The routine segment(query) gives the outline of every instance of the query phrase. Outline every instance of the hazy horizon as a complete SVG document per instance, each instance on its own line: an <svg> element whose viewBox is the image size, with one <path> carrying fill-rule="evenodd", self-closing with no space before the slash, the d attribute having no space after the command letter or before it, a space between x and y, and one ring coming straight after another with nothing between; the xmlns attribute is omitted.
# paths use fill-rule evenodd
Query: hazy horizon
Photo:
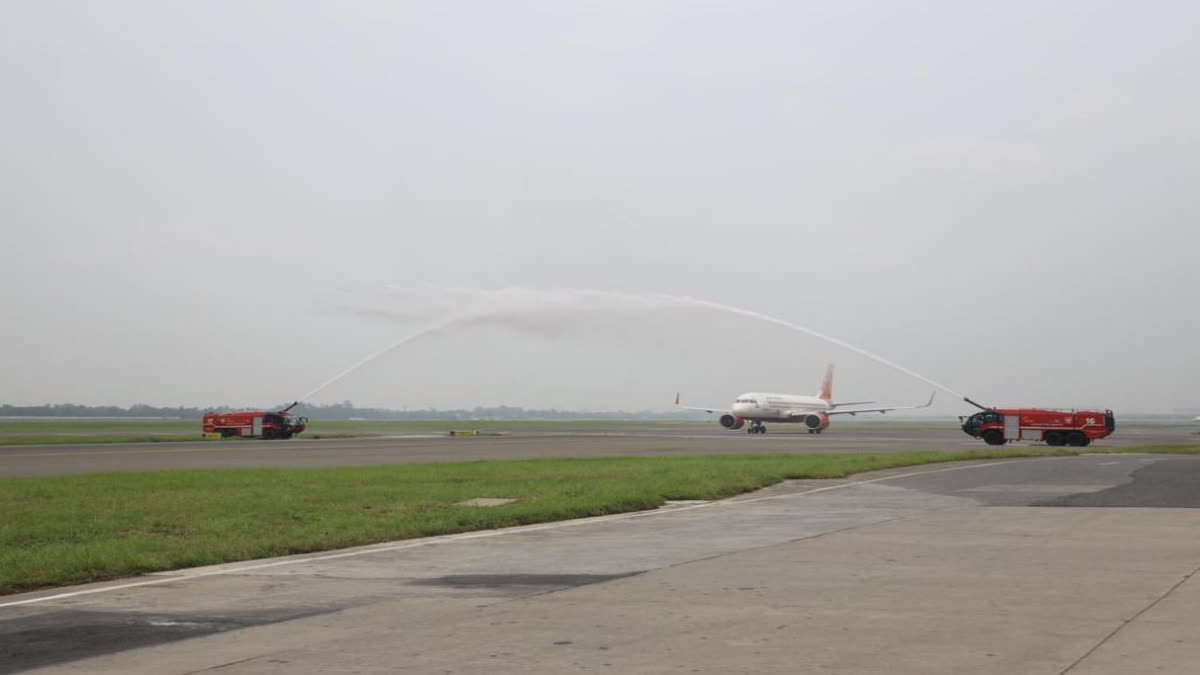
<svg viewBox="0 0 1200 675"><path fill-rule="evenodd" d="M0 4L0 198L5 246L0 247L0 404L248 405L295 400L363 359L443 321L450 324L384 354L314 395L314 402L393 408L512 406L585 410L667 410L679 390L688 404L723 406L744 391L814 392L827 363L837 364L836 398L905 405L928 399L931 385L819 339L753 318L662 299L691 297L763 314L841 339L985 403L1109 407L1120 413L1200 408L1199 230L1193 192L1200 179L1199 5L1184 2L928 3L788 2L233 3L144 2L14 2ZM972 408L940 391L931 414L963 414Z"/></svg>

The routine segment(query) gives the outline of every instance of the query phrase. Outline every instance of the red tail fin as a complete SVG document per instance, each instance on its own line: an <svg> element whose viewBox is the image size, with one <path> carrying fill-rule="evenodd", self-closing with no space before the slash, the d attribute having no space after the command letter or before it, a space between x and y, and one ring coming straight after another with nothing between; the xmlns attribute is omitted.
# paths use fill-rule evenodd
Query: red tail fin
<svg viewBox="0 0 1200 675"><path fill-rule="evenodd" d="M829 364L824 377L818 397L828 402L832 402L833 364Z"/></svg>

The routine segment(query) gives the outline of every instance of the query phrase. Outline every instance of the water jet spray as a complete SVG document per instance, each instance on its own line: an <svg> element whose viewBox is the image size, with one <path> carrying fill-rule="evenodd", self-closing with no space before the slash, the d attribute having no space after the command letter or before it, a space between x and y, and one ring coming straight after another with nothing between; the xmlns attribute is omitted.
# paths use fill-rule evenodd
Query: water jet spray
<svg viewBox="0 0 1200 675"><path fill-rule="evenodd" d="M445 291L468 298L486 300L483 304L491 308L453 316L419 330L388 346L365 357L327 380L303 396L301 400L306 400L345 377L387 354L422 337L460 325L468 325L519 311L535 314L539 312L561 311L587 301L599 302L616 311L649 311L670 307L681 307L705 309L756 320L790 329L819 339L870 359L880 364L930 385L983 410L988 409L949 387L866 350L834 337L769 315L711 301L685 296L675 296L663 294L634 294L604 291L580 290L552 291L512 288L494 291L456 288ZM430 296L427 291L419 294L423 298Z"/></svg>

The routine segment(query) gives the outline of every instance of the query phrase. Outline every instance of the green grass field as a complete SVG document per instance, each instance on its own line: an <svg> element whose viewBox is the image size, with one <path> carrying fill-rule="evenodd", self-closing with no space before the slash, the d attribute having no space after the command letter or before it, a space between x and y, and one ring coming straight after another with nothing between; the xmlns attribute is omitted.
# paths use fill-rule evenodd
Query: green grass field
<svg viewBox="0 0 1200 675"><path fill-rule="evenodd" d="M671 499L715 499L753 490L790 478L832 478L869 470L955 460L1078 454L1065 449L982 450L959 453L933 452L884 454L784 455L533 460L363 467L316 470L280 469L184 471L0 479L0 594L51 586L102 580L163 570L338 548L401 539L654 508ZM457 506L456 502L479 497L514 498L517 503L491 508ZM1200 444L1147 448L1156 452L1200 452Z"/></svg>

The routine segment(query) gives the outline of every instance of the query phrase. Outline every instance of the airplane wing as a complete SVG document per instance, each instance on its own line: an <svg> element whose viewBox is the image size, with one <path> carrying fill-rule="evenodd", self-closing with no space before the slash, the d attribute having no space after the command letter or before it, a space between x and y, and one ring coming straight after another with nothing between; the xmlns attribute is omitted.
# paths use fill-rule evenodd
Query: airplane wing
<svg viewBox="0 0 1200 675"><path fill-rule="evenodd" d="M858 402L845 402L835 403L831 404L832 408L834 409L847 406L858 405L864 405L874 403L874 401L860 401Z"/></svg>
<svg viewBox="0 0 1200 675"><path fill-rule="evenodd" d="M679 393L677 393L675 401L675 406L681 409L688 410L703 411L709 413L716 413L714 412L726 413L730 412L724 407L693 407L681 405L681 398Z"/></svg>
<svg viewBox="0 0 1200 675"><path fill-rule="evenodd" d="M875 408L839 409L835 408L827 411L825 414L830 415L847 414L854 415L861 413L884 413L894 410L914 409L925 408L931 406L936 392L932 392L928 401L924 404L909 406L899 406ZM800 413L800 415L805 415L810 413Z"/></svg>

